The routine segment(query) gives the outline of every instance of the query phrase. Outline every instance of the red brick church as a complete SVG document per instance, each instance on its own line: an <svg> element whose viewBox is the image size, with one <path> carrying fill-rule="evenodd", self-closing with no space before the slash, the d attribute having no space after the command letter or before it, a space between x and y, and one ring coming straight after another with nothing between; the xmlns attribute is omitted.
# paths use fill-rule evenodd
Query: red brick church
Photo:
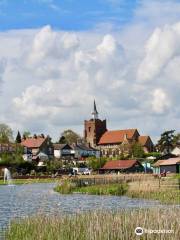
<svg viewBox="0 0 180 240"><path fill-rule="evenodd" d="M141 144L145 152L151 152L154 150L154 146L150 136L140 136L140 135L137 129L132 129L112 130L108 130L106 124L106 119L102 120L98 118L98 113L95 101L94 102L94 108L92 114L93 117L89 120L85 120L84 123L84 137L87 143L92 147L100 149L103 156L117 156L121 154L123 152L127 152L129 148L130 144L136 142Z"/></svg>

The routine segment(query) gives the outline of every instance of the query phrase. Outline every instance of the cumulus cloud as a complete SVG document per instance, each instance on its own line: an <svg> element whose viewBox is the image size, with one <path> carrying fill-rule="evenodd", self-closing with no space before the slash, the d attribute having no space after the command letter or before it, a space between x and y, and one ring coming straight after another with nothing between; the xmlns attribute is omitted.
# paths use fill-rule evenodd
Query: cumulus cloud
<svg viewBox="0 0 180 240"><path fill-rule="evenodd" d="M168 63L170 61L176 56L180 53L180 23L176 23L178 24L170 25L171 26L166 25L163 29L157 28L153 33L149 40L147 42L145 49L145 57L140 65L139 69L138 70L138 78L141 80L150 80L157 76L163 69Z"/></svg>
<svg viewBox="0 0 180 240"><path fill-rule="evenodd" d="M108 118L108 128L124 128L139 127L142 133L157 136L164 130L168 128L179 128L180 111L178 106L180 86L179 82L180 68L180 22L157 25L152 32L139 25L127 27L127 31L112 32L91 30L84 32L71 32L55 31L49 26L34 30L24 30L0 34L0 72L4 81L0 108L0 120L8 123L15 129L36 131L48 133L57 138L57 132L74 125L75 129L82 129L84 119L90 118L92 104L95 97L102 118Z"/></svg>

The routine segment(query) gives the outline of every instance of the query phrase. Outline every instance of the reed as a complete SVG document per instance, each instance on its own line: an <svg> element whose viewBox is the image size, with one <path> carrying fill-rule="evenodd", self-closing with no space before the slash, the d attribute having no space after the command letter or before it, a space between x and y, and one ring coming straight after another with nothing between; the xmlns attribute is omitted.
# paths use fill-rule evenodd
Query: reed
<svg viewBox="0 0 180 240"><path fill-rule="evenodd" d="M126 240L132 239L163 240L179 240L180 232L179 222L180 216L180 211L176 208L161 208L159 209L145 209L123 210L114 212L102 211L89 212L68 216L59 215L57 216L44 216L40 215L20 220L13 221L6 233L6 239L9 240L115 240L119 239ZM140 237L135 234L135 227L142 227L143 229L162 230L172 230L172 233L148 233L150 234L145 233Z"/></svg>
<svg viewBox="0 0 180 240"><path fill-rule="evenodd" d="M56 191L62 194L70 194L76 192L81 193L85 193L95 195L124 195L126 192L128 188L127 184L123 183L118 183L120 184L115 183L109 184L91 185L89 186L79 187L74 183L70 182L72 181L64 180L66 181L62 181L61 184L57 185L54 189Z"/></svg>
<svg viewBox="0 0 180 240"><path fill-rule="evenodd" d="M180 190L175 189L171 188L158 188L158 184L154 185L154 181L148 181L138 182L137 181L129 183L128 191L126 193L127 196L134 198L141 198L157 200L161 202L161 203L170 204L176 204L180 205Z"/></svg>

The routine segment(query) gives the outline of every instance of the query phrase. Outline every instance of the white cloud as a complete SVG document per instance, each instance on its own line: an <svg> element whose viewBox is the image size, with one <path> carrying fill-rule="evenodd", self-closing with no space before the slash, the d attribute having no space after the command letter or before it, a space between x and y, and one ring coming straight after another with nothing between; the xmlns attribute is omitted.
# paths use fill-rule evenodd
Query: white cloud
<svg viewBox="0 0 180 240"><path fill-rule="evenodd" d="M142 62L138 70L138 78L141 80L150 80L157 76L164 68L168 62L172 60L172 58L179 54L180 54L180 23L176 23L178 24L170 25L171 26L166 25L163 29L158 28L154 31L152 35L148 41L145 48L145 57Z"/></svg>
<svg viewBox="0 0 180 240"><path fill-rule="evenodd" d="M96 98L100 116L108 118L108 128L139 127L142 133L157 136L164 130L172 127L179 129L179 119L180 115L179 104L179 94L180 88L179 79L180 71L179 67L180 59L180 22L173 23L169 20L165 23L156 24L155 28L148 22L147 29L143 22L139 22L143 15L139 13L139 18L136 14L136 23L128 26L124 30L114 32L90 30L86 32L66 32L53 30L49 25L37 30L25 30L0 33L0 74L4 83L0 85L2 92L0 96L0 120L8 123L15 129L36 131L48 133L57 138L59 131L72 126L79 130L83 124L83 120L90 117L92 102ZM146 4L144 8L148 12Z"/></svg>
<svg viewBox="0 0 180 240"><path fill-rule="evenodd" d="M153 99L152 100L152 109L153 109L155 113L161 114L165 112L170 106L170 101L167 95L163 90L164 89L155 89L152 94Z"/></svg>

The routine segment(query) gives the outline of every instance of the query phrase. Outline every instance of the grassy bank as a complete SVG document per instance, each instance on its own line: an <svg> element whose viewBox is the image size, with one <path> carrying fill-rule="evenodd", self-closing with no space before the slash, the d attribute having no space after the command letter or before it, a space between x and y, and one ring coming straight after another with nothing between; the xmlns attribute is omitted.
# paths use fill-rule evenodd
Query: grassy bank
<svg viewBox="0 0 180 240"><path fill-rule="evenodd" d="M126 193L127 189L127 184L116 184L118 183L110 184L92 185L90 186L78 187L73 183L72 183L69 181L64 181L59 185L55 187L55 191L56 191L62 194L70 194L75 192L82 193L90 194L95 195L123 195Z"/></svg>
<svg viewBox="0 0 180 240"><path fill-rule="evenodd" d="M48 178L46 179L36 178L38 179L14 179L12 180L12 184L24 184L39 183L49 183L57 181L57 179ZM5 184L4 181L4 180L0 180L0 185L7 185L7 181Z"/></svg>
<svg viewBox="0 0 180 240"><path fill-rule="evenodd" d="M118 212L98 212L86 213L78 215L68 216L54 216L50 217L40 216L36 216L22 220L13 222L12 223L6 235L7 240L56 240L113 240L122 239L126 240L133 239L144 239L155 240L159 239L164 240L179 240L180 232L179 224L180 212L175 209L170 209L166 209L128 210L122 210ZM150 234L145 233L140 237L135 235L135 228L139 226L144 229L159 230L172 230L172 233L148 233Z"/></svg>
<svg viewBox="0 0 180 240"><path fill-rule="evenodd" d="M142 198L156 200L160 201L161 203L170 204L180 204L180 191L169 188L167 189L162 188L158 188L158 185L154 186L152 181L145 181L140 184L137 181L128 183L118 183L104 184L78 187L73 183L69 180L61 182L61 184L55 187L55 191L56 191L62 194L70 194L76 192L80 193L84 193L96 195L117 195L115 196L125 195L134 198Z"/></svg>

